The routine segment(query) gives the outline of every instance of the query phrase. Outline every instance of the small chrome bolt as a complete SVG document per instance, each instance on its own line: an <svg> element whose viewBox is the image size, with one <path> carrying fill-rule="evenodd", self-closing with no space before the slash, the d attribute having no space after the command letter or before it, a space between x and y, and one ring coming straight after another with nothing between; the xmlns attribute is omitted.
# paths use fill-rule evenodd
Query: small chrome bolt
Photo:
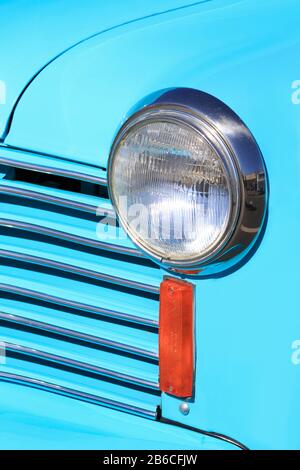
<svg viewBox="0 0 300 470"><path fill-rule="evenodd" d="M182 402L179 407L180 412L184 415L188 415L190 411L190 408L188 403L184 402Z"/></svg>

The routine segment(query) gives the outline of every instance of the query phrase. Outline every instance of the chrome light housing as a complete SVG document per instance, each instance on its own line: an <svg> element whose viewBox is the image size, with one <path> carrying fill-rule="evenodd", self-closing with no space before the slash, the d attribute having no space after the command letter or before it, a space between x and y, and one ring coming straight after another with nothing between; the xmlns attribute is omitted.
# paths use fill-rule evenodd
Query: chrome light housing
<svg viewBox="0 0 300 470"><path fill-rule="evenodd" d="M121 224L134 243L150 257L168 269L191 273L205 272L209 274L221 271L236 263L251 249L263 225L266 209L265 168L260 151L250 131L234 112L222 102L208 94L190 89L179 88L165 91L145 100L129 117L119 131L112 146L108 167L108 176L110 196Z"/></svg>

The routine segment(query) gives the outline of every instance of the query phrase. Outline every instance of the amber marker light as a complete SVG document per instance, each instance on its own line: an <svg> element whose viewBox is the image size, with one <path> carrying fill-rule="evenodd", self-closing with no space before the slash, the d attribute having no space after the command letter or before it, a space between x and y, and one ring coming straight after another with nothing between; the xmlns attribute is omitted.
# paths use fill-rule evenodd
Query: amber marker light
<svg viewBox="0 0 300 470"><path fill-rule="evenodd" d="M161 283L160 290L159 341L159 367L160 379L159 377L160 390L174 396L185 398L192 397L193 393L194 371L194 289L193 284L173 278L167 278Z"/></svg>

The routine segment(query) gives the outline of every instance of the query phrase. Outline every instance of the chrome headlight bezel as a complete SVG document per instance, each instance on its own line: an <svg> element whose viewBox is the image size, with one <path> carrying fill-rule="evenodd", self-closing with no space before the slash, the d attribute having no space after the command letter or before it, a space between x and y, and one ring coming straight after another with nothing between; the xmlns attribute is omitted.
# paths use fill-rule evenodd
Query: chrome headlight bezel
<svg viewBox="0 0 300 470"><path fill-rule="evenodd" d="M234 112L221 101L206 93L191 89L179 88L160 92L156 95L147 98L136 107L122 126L114 139L109 158L108 167L108 178L110 198L114 206L121 225L135 244L156 262L167 269L189 273L204 272L208 274L222 271L231 265L237 263L252 247L262 227L265 218L267 198L265 168L260 150L250 131ZM204 255L186 260L173 260L155 253L141 239L137 239L124 219L118 208L118 202L114 191L112 174L114 157L122 140L133 130L142 124L158 121L174 122L191 128L202 136L215 151L221 159L229 177L231 200L231 208L226 230ZM261 182L261 193L257 199L257 207L253 206L254 191L246 184L249 178Z"/></svg>

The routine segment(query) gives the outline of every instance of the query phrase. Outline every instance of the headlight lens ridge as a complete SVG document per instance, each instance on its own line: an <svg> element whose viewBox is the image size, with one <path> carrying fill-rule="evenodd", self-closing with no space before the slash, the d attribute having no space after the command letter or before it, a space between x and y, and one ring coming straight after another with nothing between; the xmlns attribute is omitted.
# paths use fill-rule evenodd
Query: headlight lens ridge
<svg viewBox="0 0 300 470"><path fill-rule="evenodd" d="M145 248L158 257L173 261L192 260L205 255L225 233L230 218L232 198L229 175L222 160L214 149L199 132L185 124L160 119L159 121L142 122L124 136L117 147L113 171L114 191L116 199L127 198L127 220L120 211L121 218L134 238L141 241ZM140 218L139 224L136 218Z"/></svg>

